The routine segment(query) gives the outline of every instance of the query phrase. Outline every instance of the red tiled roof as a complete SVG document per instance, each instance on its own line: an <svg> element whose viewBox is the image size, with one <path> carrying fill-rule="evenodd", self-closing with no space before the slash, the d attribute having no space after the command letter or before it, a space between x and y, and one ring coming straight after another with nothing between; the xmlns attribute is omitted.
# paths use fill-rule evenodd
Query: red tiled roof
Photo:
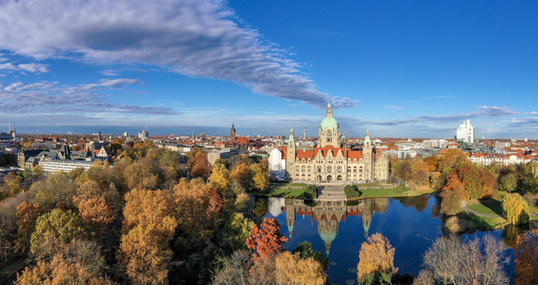
<svg viewBox="0 0 538 285"><path fill-rule="evenodd" d="M247 137L237 137L235 141L236 144L245 145L249 144L249 141Z"/></svg>

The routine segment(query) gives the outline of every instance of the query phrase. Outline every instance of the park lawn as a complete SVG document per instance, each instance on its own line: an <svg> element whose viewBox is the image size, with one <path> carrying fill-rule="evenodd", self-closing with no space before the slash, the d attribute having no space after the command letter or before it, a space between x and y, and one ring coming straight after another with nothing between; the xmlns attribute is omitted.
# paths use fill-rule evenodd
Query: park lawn
<svg viewBox="0 0 538 285"><path fill-rule="evenodd" d="M305 199L305 190L303 189L280 188L274 188L268 195L268 196L275 197L281 197L296 198Z"/></svg>
<svg viewBox="0 0 538 285"><path fill-rule="evenodd" d="M485 200L479 200L474 203L466 205L469 209L482 214L495 215L503 216L503 213L502 204L500 201L493 199L489 199Z"/></svg>
<svg viewBox="0 0 538 285"><path fill-rule="evenodd" d="M390 184L378 182L369 182L371 183L354 184L354 186L359 187L370 187L385 186L390 185Z"/></svg>
<svg viewBox="0 0 538 285"><path fill-rule="evenodd" d="M506 219L499 217L495 218L478 216L468 212L465 212L461 214L462 218L473 223L477 227L493 228L497 228L501 227L507 223Z"/></svg>
<svg viewBox="0 0 538 285"><path fill-rule="evenodd" d="M398 192L395 188L370 189L358 189L362 193L361 198L382 197L399 197L416 196L436 192L429 187L422 187L424 188L414 190L410 190L402 192Z"/></svg>

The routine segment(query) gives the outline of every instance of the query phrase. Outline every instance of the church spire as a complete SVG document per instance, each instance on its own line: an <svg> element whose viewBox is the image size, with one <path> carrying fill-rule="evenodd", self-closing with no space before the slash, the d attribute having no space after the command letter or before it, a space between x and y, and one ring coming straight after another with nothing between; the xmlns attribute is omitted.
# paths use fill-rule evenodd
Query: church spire
<svg viewBox="0 0 538 285"><path fill-rule="evenodd" d="M329 101L329 102L327 106L326 117L333 117L332 107L330 98Z"/></svg>

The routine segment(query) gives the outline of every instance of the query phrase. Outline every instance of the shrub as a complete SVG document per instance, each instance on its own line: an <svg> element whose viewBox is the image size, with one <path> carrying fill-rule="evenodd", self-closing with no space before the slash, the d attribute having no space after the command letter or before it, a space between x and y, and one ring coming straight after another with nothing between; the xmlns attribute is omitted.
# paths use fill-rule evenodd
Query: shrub
<svg viewBox="0 0 538 285"><path fill-rule="evenodd" d="M309 185L305 188L305 192L304 195L306 199L312 200L316 198L317 198L317 187L313 185Z"/></svg>

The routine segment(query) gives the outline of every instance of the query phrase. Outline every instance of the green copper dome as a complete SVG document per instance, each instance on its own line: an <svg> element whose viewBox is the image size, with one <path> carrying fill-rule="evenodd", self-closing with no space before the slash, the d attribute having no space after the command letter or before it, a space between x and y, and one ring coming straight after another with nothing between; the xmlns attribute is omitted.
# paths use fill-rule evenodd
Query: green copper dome
<svg viewBox="0 0 538 285"><path fill-rule="evenodd" d="M325 117L322 121L320 125L321 129L324 130L328 127L330 126L334 129L332 130L337 130L338 128L338 124L335 118L333 117Z"/></svg>

